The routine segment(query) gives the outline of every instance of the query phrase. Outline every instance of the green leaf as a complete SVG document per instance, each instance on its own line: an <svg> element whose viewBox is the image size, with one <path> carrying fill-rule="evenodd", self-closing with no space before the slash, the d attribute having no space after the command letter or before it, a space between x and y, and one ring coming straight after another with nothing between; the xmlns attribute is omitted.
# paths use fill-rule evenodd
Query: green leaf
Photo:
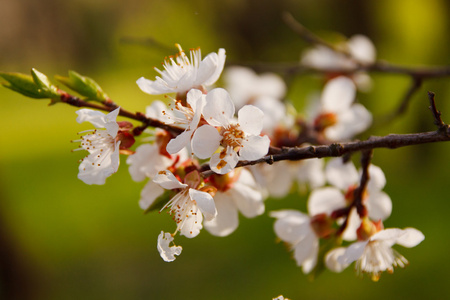
<svg viewBox="0 0 450 300"><path fill-rule="evenodd" d="M35 82L32 76L20 73L12 73L0 72L0 76L8 83L2 83L3 86L21 94L25 96L38 99L49 98L47 94L43 92Z"/></svg>
<svg viewBox="0 0 450 300"><path fill-rule="evenodd" d="M60 96L60 93L57 87L52 84L46 75L33 68L32 67L31 73L34 81L38 87L39 87L43 94L47 96L47 98L50 98L54 100L59 100Z"/></svg>
<svg viewBox="0 0 450 300"><path fill-rule="evenodd" d="M153 203L144 211L144 214L146 214L152 211L157 210L161 210L164 206L172 197L174 193L174 191L170 190L165 190L163 194L155 199Z"/></svg>
<svg viewBox="0 0 450 300"><path fill-rule="evenodd" d="M105 92L102 89L94 80L88 77L80 75L80 74L74 71L68 71L69 77L55 76L56 79L81 95L86 97L90 100L94 100L103 102L109 99Z"/></svg>

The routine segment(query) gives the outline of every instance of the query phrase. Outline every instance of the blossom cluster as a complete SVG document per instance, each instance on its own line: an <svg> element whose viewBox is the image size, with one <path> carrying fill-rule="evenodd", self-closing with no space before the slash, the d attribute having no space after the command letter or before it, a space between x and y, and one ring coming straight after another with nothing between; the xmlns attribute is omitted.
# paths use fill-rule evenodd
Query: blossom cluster
<svg viewBox="0 0 450 300"><path fill-rule="evenodd" d="M284 160L272 164L256 164L250 167L238 167L240 161L256 161L270 154L272 149L348 141L370 128L373 116L357 99L357 91L370 89L370 78L365 72L350 75L331 73L319 96L311 97L311 103L304 113L295 111L287 98L287 87L281 77L272 73L258 74L248 68L235 66L227 68L222 79L223 87L217 86L225 65L225 50L221 49L202 58L200 49L191 49L188 55L178 44L179 53L165 59L162 70L154 68L159 75L153 80L142 77L136 81L142 92L152 95L164 95L165 101L155 100L146 108L145 117L162 123L175 130L157 128L145 130L146 139L142 138L139 146L132 148L141 130L133 130L132 123L116 121L121 108L117 108L107 114L88 109L77 110L78 122L90 122L96 129L80 133L79 149L88 151L89 155L81 161L78 177L87 184L104 184L106 179L118 170L120 154L126 155L130 174L134 181L148 181L140 193L139 206L145 211L167 211L177 225L172 233L162 230L157 239L157 248L164 261L173 261L182 253L182 247L174 244L176 233L189 238L197 237L203 227L214 236L227 236L236 230L239 224L239 212L247 218L253 218L265 212L264 201L269 198L283 198L297 187L299 192L307 195L307 212L291 209L273 211L268 214L275 219L274 228L277 237L288 245L298 266L307 274L322 265L335 272L340 272L354 262L358 273L368 273L376 281L383 271L392 272L394 267L407 265L408 261L391 247L396 244L406 247L417 246L425 237L416 229L384 228L383 223L392 213L392 200L383 190L387 181L381 168L371 164L362 164L359 172L351 159L334 158L327 161L320 159L293 161ZM375 62L375 49L367 37L356 36L337 46L342 52L319 47L306 50L300 62L312 68L330 70L366 65Z"/></svg>

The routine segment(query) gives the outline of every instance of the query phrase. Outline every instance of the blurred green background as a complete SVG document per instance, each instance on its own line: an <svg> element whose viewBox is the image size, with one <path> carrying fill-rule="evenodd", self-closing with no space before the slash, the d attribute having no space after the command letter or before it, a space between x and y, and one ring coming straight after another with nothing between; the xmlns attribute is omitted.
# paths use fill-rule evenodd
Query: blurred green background
<svg viewBox="0 0 450 300"><path fill-rule="evenodd" d="M412 264L405 269L397 269L393 275L383 274L378 283L356 277L352 267L341 274L325 272L311 283L281 244L274 243L273 220L266 215L250 220L242 218L240 228L227 238L213 237L205 229L196 239L176 238L185 250L174 263L163 263L156 249L156 238L162 229L169 230L175 226L166 214L143 215L137 203L143 184L131 181L124 159L118 173L110 178L105 186L87 186L76 178L80 153L71 153L76 133L90 127L75 122L75 108L62 105L47 107L48 102L30 100L1 87L0 92L0 118L4 128L0 151L0 253L1 257L0 298L15 295L15 299L270 299L280 294L293 299L441 299L450 298L448 287L450 263L448 252L450 245L448 179L450 175L450 143L431 144L395 150L375 150L374 163L382 167L387 177L386 191L393 199L394 213L385 223L386 227L416 227L425 234L426 240L414 249L397 248ZM174 43L179 43L186 49L200 46L204 55L222 47L227 49L227 62L297 61L302 50L308 46L281 21L281 12L288 11L305 26L324 37L334 31L349 36L359 33L369 36L377 46L378 58L405 65L450 65L449 2L445 0L380 0L376 1L336 0L271 1L141 0L116 1L100 0L2 0L0 12L0 70L28 73L32 66L49 75L66 75L69 69L94 78L115 102L132 111L141 111L156 98L142 93L134 82L141 76L153 78L156 74L152 66L159 66L164 56L175 53ZM386 126L377 127L369 134L405 133L434 130L433 120L428 110L427 90L434 90L444 121L450 122L450 78L427 81L413 97L407 113ZM397 106L411 83L405 76L374 74L374 87L371 93L358 95L359 100L373 111L377 120ZM308 93L321 87L320 79L304 76L296 79L287 97L301 108ZM305 198L293 196L287 200L267 200L266 211L284 208L303 208Z"/></svg>

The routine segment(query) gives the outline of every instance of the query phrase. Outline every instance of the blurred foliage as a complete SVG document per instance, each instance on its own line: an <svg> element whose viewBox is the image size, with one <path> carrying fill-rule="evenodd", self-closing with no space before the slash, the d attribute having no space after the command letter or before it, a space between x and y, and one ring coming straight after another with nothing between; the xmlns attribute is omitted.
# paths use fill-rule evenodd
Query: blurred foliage
<svg viewBox="0 0 450 300"><path fill-rule="evenodd" d="M228 238L210 236L205 230L193 240L182 238L177 242L184 246L183 254L173 263L163 263L156 250L156 238L161 229L175 228L166 214L151 213L144 216L136 203L143 184L131 181L124 159L118 173L110 178L105 186L88 186L76 179L79 154L70 153L76 132L89 128L75 122L75 108L58 104L46 108L42 101L33 101L2 88L0 117L5 124L0 155L0 221L9 238L1 246L5 260L20 266L15 272L0 274L0 298L12 289L24 299L270 299L280 294L293 299L349 299L450 298L447 275L450 263L446 258L450 234L446 224L448 218L447 179L450 174L448 155L450 144L427 145L395 150L375 150L374 163L382 167L388 180L386 190L394 202L393 215L384 223L388 227L416 227L424 232L426 240L414 249L397 249L412 263L404 270L396 270L394 275L383 274L379 283L356 277L351 267L342 274L325 273L310 283L281 244L275 243L272 220L266 215L250 220L242 218L240 228ZM305 26L324 37L333 31L348 36L359 33L369 36L376 44L379 59L409 65L449 65L449 1L386 0L370 1L346 0L215 1L195 0L110 1L66 0L3 0L0 14L0 71L28 73L33 66L46 74L63 75L73 69L94 79L114 101L132 111L142 111L155 97L141 93L134 81L143 75L151 79L156 73L152 66L159 66L164 56L175 53L174 43L179 43L186 49L201 46L204 55L221 47L227 49L227 62L298 61L300 52L308 46L281 21L281 11L289 11ZM408 112L387 126L376 128L369 134L407 133L434 129L425 90L433 90L445 122L450 122L450 86L445 78L425 82L412 99ZM374 74L374 90L357 98L380 118L397 106L410 84L410 78L395 75ZM300 109L311 92L321 88L321 79L303 76L294 79L288 97ZM268 200L266 210L305 207L305 197L292 196L284 200ZM11 282L15 279L24 283L17 290Z"/></svg>

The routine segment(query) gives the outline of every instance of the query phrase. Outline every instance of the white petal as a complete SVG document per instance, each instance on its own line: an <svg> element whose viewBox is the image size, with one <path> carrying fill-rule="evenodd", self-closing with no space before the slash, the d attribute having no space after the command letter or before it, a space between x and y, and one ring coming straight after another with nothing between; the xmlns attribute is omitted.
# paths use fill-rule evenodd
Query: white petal
<svg viewBox="0 0 450 300"><path fill-rule="evenodd" d="M201 229L203 228L202 223L203 219L203 215L200 213L195 214L197 215L192 215L185 219L185 220L180 230L180 234L185 236L188 238L193 238L197 236L200 232Z"/></svg>
<svg viewBox="0 0 450 300"><path fill-rule="evenodd" d="M328 182L340 189L346 191L351 186L358 184L359 180L359 176L354 164L350 161L346 163L343 163L342 158L332 158L328 163L325 169L325 174Z"/></svg>
<svg viewBox="0 0 450 300"><path fill-rule="evenodd" d="M347 77L342 76L336 78L329 81L324 88L321 99L322 104L325 111L330 112L338 112L347 110L355 100L356 92L356 88L352 80Z"/></svg>
<svg viewBox="0 0 450 300"><path fill-rule="evenodd" d="M192 109L195 113L197 110L197 103L200 104L204 103L203 102L202 100L203 98L203 94L200 90L196 89L191 89L187 94L186 99L187 103L191 106ZM203 105L201 105L198 107L201 112L202 106Z"/></svg>
<svg viewBox="0 0 450 300"><path fill-rule="evenodd" d="M305 183L309 183L311 190L322 186L325 184L324 163L324 159L309 159L302 161L299 165L297 169L296 175L297 179L300 184Z"/></svg>
<svg viewBox="0 0 450 300"><path fill-rule="evenodd" d="M195 201L199 209L203 214L204 215L206 220L212 220L217 215L217 211L215 207L214 199L213 198L210 194L206 192L200 191L190 188L189 191L190 198Z"/></svg>
<svg viewBox="0 0 450 300"><path fill-rule="evenodd" d="M414 247L423 241L425 237L422 232L414 228L407 228L403 229L404 234L397 238L397 239L396 243L402 246L407 247L409 248Z"/></svg>
<svg viewBox="0 0 450 300"><path fill-rule="evenodd" d="M369 171L370 179L367 188L369 193L372 191L379 191L383 189L386 183L386 178L381 168L377 166L371 164L369 167Z"/></svg>
<svg viewBox="0 0 450 300"><path fill-rule="evenodd" d="M219 133L215 127L208 125L203 125L196 130L193 136L191 145L193 153L200 159L205 159L211 157L218 148L222 139L222 137Z"/></svg>
<svg viewBox="0 0 450 300"><path fill-rule="evenodd" d="M230 147L228 147L226 153L225 157L221 157L221 153L217 153L211 156L210 163L210 167L212 171L218 174L225 174L233 170L238 162L239 161L239 157L235 151Z"/></svg>
<svg viewBox="0 0 450 300"><path fill-rule="evenodd" d="M150 180L149 180L141 192L140 196L139 205L141 209L146 210L151 206L156 199L164 193L164 189L162 187Z"/></svg>
<svg viewBox="0 0 450 300"><path fill-rule="evenodd" d="M358 214L356 208L352 208L349 214L346 228L342 234L342 236L343 240L348 241L353 241L357 239L357 235L356 230L360 227L361 223L361 219Z"/></svg>
<svg viewBox="0 0 450 300"><path fill-rule="evenodd" d="M176 259L175 255L180 255L182 251L182 247L180 246L169 246L169 245L173 240L173 236L169 233L164 233L162 230L158 238L157 248L160 254L164 261L169 262L173 261Z"/></svg>
<svg viewBox="0 0 450 300"><path fill-rule="evenodd" d="M145 115L149 118L157 119L158 120L162 122L167 124L171 124L174 123L173 118L173 114L172 110L168 109L165 103L161 101L157 100L154 100L151 105L146 107L146 111Z"/></svg>
<svg viewBox="0 0 450 300"><path fill-rule="evenodd" d="M211 60L214 64L214 70L209 76L203 83L204 85L209 86L215 83L219 78L223 70L225 62L226 57L225 53L225 49L221 48L220 48L218 52L218 54L212 53L206 56L204 60L205 61ZM202 68L202 65L200 65L199 72L200 74L200 68Z"/></svg>
<svg viewBox="0 0 450 300"><path fill-rule="evenodd" d="M245 105L239 110L238 115L238 122L241 128L246 134L255 135L260 135L263 125L264 113L260 109L255 106L251 105Z"/></svg>
<svg viewBox="0 0 450 300"><path fill-rule="evenodd" d="M165 170L158 173L153 180L155 183L159 184L162 188L167 189L175 189L179 188L183 189L189 186L186 184L181 183L173 174L173 173L168 170Z"/></svg>
<svg viewBox="0 0 450 300"><path fill-rule="evenodd" d="M356 242L350 245L342 256L338 257L338 262L343 265L348 265L360 258L363 254L365 248L368 243L368 241L363 241L361 242Z"/></svg>
<svg viewBox="0 0 450 300"><path fill-rule="evenodd" d="M290 243L295 243L305 238L309 234L311 234L312 230L310 226L310 220L309 216L299 211L293 210L282 210L280 211L272 211L269 215L277 219L274 224L274 230L277 236L283 241Z"/></svg>
<svg viewBox="0 0 450 300"><path fill-rule="evenodd" d="M186 130L174 138L170 140L168 144L167 145L166 149L169 154L175 154L182 150L182 149L190 143L193 131L189 130Z"/></svg>
<svg viewBox="0 0 450 300"><path fill-rule="evenodd" d="M216 236L221 236L221 237L229 235L237 229L239 223L238 216L238 211L236 206L230 197L228 193L217 192L214 198L215 204L217 211L217 216L213 220L204 222L205 228L212 234Z"/></svg>
<svg viewBox="0 0 450 300"><path fill-rule="evenodd" d="M136 82L140 89L144 92L148 94L155 95L162 94L168 92L170 92L170 89L159 81L152 81L143 77L140 77Z"/></svg>
<svg viewBox="0 0 450 300"><path fill-rule="evenodd" d="M257 189L249 186L238 181L235 184L233 188L228 191L231 197L234 201L236 206L243 215L248 218L252 218L264 213L265 208L261 192Z"/></svg>
<svg viewBox="0 0 450 300"><path fill-rule="evenodd" d="M369 217L374 220L384 220L388 218L391 214L392 210L392 202L390 198L386 193L382 192L369 192L369 198L367 199L366 206L368 210Z"/></svg>
<svg viewBox="0 0 450 300"><path fill-rule="evenodd" d="M317 256L318 244L318 240L313 233L309 235L308 235L296 245L295 246L294 253L294 257L296 261L298 266L302 266L305 262L306 261L311 259ZM312 269L310 265L309 268L304 268L303 271L306 275Z"/></svg>
<svg viewBox="0 0 450 300"><path fill-rule="evenodd" d="M171 159L159 154L159 146L155 143L153 144L143 144L139 146L136 150L134 154L128 156L127 160L127 164L129 164L129 172L131 176L134 181L141 181L148 177L152 178L156 175L158 171L165 169L173 163Z"/></svg>
<svg viewBox="0 0 450 300"><path fill-rule="evenodd" d="M347 249L344 247L340 247L333 249L326 254L325 259L325 263L328 269L329 269L334 272L341 272L349 265L347 264L343 264L339 263L339 257L340 257L344 254Z"/></svg>
<svg viewBox="0 0 450 300"><path fill-rule="evenodd" d="M203 115L206 121L210 124L214 126L224 126L228 125L233 116L235 112L235 108L233 103L227 91L221 88L217 88L210 91L206 96L206 103L203 109Z"/></svg>
<svg viewBox="0 0 450 300"><path fill-rule="evenodd" d="M336 209L345 208L346 204L344 196L338 189L331 187L323 187L325 188L316 189L312 191L309 197L308 202L308 211L311 216L323 213L330 214Z"/></svg>
<svg viewBox="0 0 450 300"><path fill-rule="evenodd" d="M347 44L349 48L351 55L360 62L364 63L369 64L374 62L376 57L376 50L373 44L370 39L363 35L355 35L348 40Z"/></svg>
<svg viewBox="0 0 450 300"><path fill-rule="evenodd" d="M244 141L243 139L242 145L239 151L239 156L241 160L250 160L248 161L256 160L263 157L268 153L270 144L270 140L267 135L261 136L253 136L255 135L246 137Z"/></svg>
<svg viewBox="0 0 450 300"><path fill-rule="evenodd" d="M376 233L370 237L370 241L380 240L390 246L394 245L401 236L406 233L401 229L397 228L389 228L380 231Z"/></svg>

